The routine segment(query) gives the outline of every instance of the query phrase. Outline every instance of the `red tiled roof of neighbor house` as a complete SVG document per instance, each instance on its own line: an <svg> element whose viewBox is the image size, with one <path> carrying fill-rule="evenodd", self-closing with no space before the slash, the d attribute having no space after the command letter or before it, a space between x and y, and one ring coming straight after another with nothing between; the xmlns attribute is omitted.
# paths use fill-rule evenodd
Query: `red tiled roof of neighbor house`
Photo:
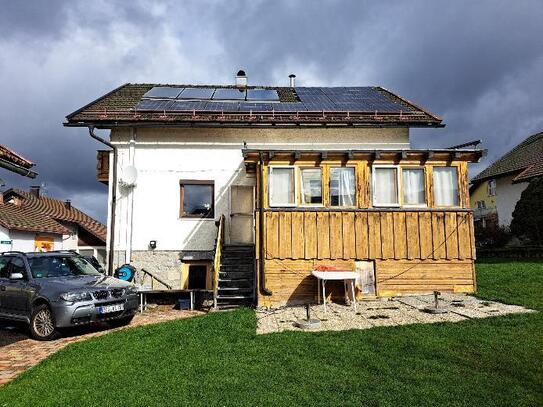
<svg viewBox="0 0 543 407"><path fill-rule="evenodd" d="M225 89L236 89L236 86L212 85L188 85L134 84L128 83L117 88L70 114L66 117L65 126L87 126L91 125L102 128L109 128L125 125L137 126L154 125L200 126L257 125L343 125L442 127L442 119L409 101L382 87L344 87L340 88L248 86L242 89L264 91L275 90L277 98L274 103L252 102L248 98L239 100L213 99L181 99L174 97L163 99L154 99L145 95L154 88L182 89L212 89L211 93Z"/></svg>
<svg viewBox="0 0 543 407"><path fill-rule="evenodd" d="M34 193L17 189L12 189L4 192L4 198L12 194L18 195L23 198L21 206L24 209L47 217L58 223L60 221L74 223L102 241L106 241L107 230L106 226L78 209L61 200L44 196L36 196Z"/></svg>
<svg viewBox="0 0 543 407"><path fill-rule="evenodd" d="M472 183L476 184L486 180L498 177L517 173L512 182L523 182L528 181L532 178L543 175L543 131L529 137L519 144L472 179Z"/></svg>
<svg viewBox="0 0 543 407"><path fill-rule="evenodd" d="M9 230L25 231L32 232L57 234L61 235L70 233L70 231L52 218L33 209L6 203L0 203L0 225Z"/></svg>

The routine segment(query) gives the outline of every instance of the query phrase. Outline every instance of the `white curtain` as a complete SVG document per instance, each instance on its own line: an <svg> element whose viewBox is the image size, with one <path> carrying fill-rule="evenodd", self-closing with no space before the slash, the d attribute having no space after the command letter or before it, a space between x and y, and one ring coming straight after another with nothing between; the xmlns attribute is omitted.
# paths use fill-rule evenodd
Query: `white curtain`
<svg viewBox="0 0 543 407"><path fill-rule="evenodd" d="M373 174L374 178L374 204L382 205L391 204L398 204L397 168L374 168Z"/></svg>
<svg viewBox="0 0 543 407"><path fill-rule="evenodd" d="M456 167L433 167L434 201L436 206L458 206L458 180Z"/></svg>
<svg viewBox="0 0 543 407"><path fill-rule="evenodd" d="M424 177L424 169L402 169L403 179L403 190L404 204L413 205L425 205Z"/></svg>
<svg viewBox="0 0 543 407"><path fill-rule="evenodd" d="M331 181L331 185L332 205L337 206L355 206L356 202L355 173L354 168L332 168L330 173Z"/></svg>
<svg viewBox="0 0 543 407"><path fill-rule="evenodd" d="M277 205L294 204L294 168L271 168L269 177L270 203L272 205Z"/></svg>

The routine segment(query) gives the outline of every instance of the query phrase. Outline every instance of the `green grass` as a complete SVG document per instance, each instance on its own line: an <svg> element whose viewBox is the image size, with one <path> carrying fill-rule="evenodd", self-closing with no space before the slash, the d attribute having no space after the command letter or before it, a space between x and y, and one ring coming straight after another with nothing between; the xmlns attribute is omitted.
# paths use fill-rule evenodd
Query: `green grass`
<svg viewBox="0 0 543 407"><path fill-rule="evenodd" d="M65 406L116 405L139 406L188 405L329 405L406 406L410 405L447 406L543 406L543 314L514 315L453 323L392 327L358 331L315 333L289 332L256 336L254 311L240 310L122 331L69 346L0 390L0 406L21 406L60 405ZM479 295L483 298L524 305L543 310L543 263L486 262L478 264Z"/></svg>

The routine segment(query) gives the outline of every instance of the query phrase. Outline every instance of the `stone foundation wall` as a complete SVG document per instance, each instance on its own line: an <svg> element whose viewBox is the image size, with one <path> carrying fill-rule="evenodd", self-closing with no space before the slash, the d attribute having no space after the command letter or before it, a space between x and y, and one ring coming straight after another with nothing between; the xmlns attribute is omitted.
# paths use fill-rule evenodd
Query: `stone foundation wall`
<svg viewBox="0 0 543 407"><path fill-rule="evenodd" d="M154 251L146 250L144 251L132 251L132 264L138 271L136 279L138 284L151 285L151 277L142 275L144 274L139 271L143 268L152 273L170 285L175 289L180 288L182 267L182 263L180 259L180 251ZM114 257L114 269L125 263L125 251L116 251ZM153 283L155 288L166 288L155 280Z"/></svg>

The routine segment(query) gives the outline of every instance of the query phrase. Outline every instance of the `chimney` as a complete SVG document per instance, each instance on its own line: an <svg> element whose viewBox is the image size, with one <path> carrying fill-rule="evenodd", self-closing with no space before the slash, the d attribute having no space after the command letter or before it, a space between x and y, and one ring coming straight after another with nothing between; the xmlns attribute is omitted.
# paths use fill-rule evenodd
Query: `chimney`
<svg viewBox="0 0 543 407"><path fill-rule="evenodd" d="M71 209L71 200L67 199L64 203L66 209L69 209L67 210Z"/></svg>
<svg viewBox="0 0 543 407"><path fill-rule="evenodd" d="M237 74L235 79L236 83L236 87L241 88L246 88L247 86L247 76L244 70L239 70Z"/></svg>
<svg viewBox="0 0 543 407"><path fill-rule="evenodd" d="M296 75L294 74L290 74L289 77L290 87L293 88L295 87L295 81Z"/></svg>
<svg viewBox="0 0 543 407"><path fill-rule="evenodd" d="M30 186L30 193L37 198L40 198L40 186Z"/></svg>

